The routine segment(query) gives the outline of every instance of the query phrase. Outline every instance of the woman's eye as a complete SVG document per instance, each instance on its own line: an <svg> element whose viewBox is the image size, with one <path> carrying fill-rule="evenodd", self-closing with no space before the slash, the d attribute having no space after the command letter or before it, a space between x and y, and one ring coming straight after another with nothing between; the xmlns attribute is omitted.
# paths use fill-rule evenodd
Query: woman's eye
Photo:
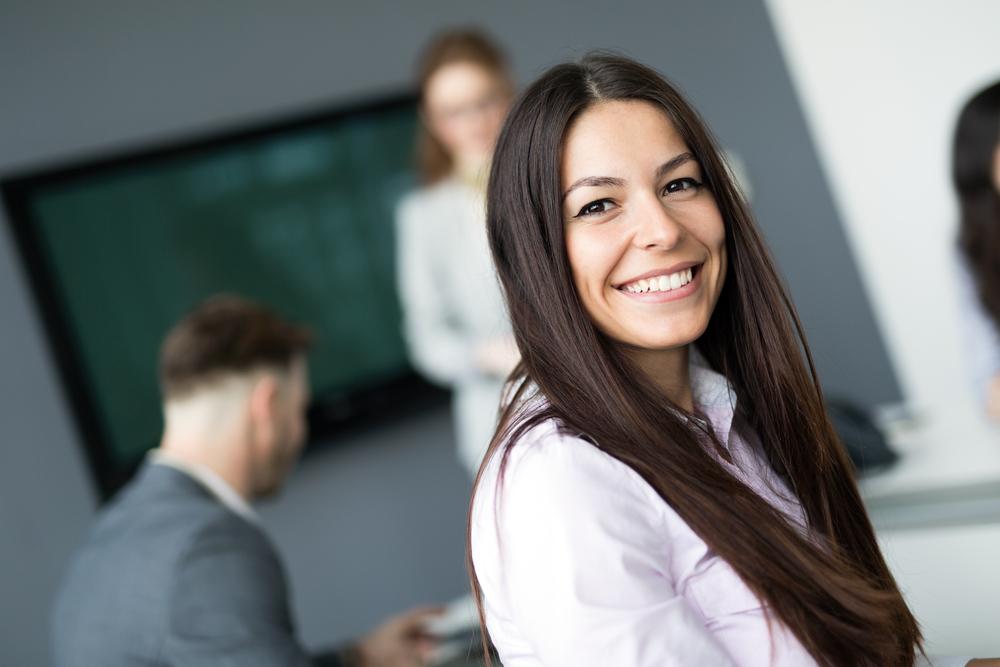
<svg viewBox="0 0 1000 667"><path fill-rule="evenodd" d="M609 211L615 204L609 199L601 199L589 203L583 206L575 217L579 218L593 215L597 215Z"/></svg>
<svg viewBox="0 0 1000 667"><path fill-rule="evenodd" d="M663 191L664 196L669 195L683 196L693 194L701 188L702 183L691 177L687 177L673 180L666 184Z"/></svg>

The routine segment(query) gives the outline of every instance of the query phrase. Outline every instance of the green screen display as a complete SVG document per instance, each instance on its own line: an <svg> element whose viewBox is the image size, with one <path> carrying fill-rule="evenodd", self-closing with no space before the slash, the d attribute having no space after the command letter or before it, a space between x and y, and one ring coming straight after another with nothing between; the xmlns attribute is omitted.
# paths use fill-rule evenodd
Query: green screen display
<svg viewBox="0 0 1000 667"><path fill-rule="evenodd" d="M396 105L297 128L251 135L246 138L124 163L38 188L28 205L45 263L113 460L125 464L158 442L162 424L155 369L159 344L170 326L201 299L219 292L235 293L263 302L291 320L312 326L318 338L310 360L311 386L318 397L369 387L410 371L400 331L400 315L395 286L394 208L401 195L413 186L412 149L417 118L413 104Z"/></svg>

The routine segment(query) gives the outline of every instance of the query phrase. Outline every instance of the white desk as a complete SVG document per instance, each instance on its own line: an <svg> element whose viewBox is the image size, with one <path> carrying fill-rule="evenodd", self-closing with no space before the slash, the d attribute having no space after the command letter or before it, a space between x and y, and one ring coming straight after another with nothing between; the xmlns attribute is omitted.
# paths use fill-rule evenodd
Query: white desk
<svg viewBox="0 0 1000 667"><path fill-rule="evenodd" d="M926 419L920 427L901 433L892 443L903 459L889 471L863 480L861 486L884 552L902 590L923 628L929 653L990 656L1000 655L1000 430L983 419L971 405L957 405L941 411L938 419Z"/></svg>

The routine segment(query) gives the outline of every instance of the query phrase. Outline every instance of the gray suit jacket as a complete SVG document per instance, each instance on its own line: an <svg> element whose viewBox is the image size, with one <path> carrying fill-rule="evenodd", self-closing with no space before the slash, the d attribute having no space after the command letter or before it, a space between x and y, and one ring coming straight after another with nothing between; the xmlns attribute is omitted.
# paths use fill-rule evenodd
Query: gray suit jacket
<svg viewBox="0 0 1000 667"><path fill-rule="evenodd" d="M261 529L226 508L196 481L178 470L147 462L128 486L101 512L83 547L73 560L55 603L52 633L54 658L56 667L191 666L298 667L338 664L333 655L312 660L295 639L284 572L276 551Z"/></svg>

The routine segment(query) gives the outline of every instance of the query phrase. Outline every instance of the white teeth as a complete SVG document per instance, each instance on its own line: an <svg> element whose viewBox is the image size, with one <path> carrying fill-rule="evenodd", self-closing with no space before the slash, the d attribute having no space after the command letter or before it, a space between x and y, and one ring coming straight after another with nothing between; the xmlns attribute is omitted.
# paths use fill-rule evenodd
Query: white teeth
<svg viewBox="0 0 1000 667"><path fill-rule="evenodd" d="M642 279L624 286L625 290L631 293L641 293L673 290L689 283L693 278L693 267L668 275L663 275L647 279Z"/></svg>

